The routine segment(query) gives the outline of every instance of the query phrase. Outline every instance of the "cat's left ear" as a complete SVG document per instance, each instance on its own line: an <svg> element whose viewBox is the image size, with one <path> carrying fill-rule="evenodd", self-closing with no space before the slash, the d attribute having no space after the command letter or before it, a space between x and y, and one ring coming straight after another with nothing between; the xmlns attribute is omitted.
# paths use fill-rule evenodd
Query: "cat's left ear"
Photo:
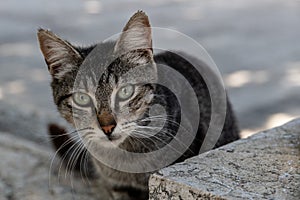
<svg viewBox="0 0 300 200"><path fill-rule="evenodd" d="M114 50L116 52L119 54L123 54L136 50L146 50L147 53L152 57L153 57L152 52L152 43L151 28L149 20L147 15L142 11L138 11L131 17L124 28L122 33L118 40L117 41Z"/></svg>
<svg viewBox="0 0 300 200"><path fill-rule="evenodd" d="M66 41L61 39L56 35L50 31L42 29L39 29L37 34L39 43L40 44L40 48L47 64L48 65L48 69L53 78L57 78L57 79L61 78L64 74L72 70L74 66L79 66L83 59L79 52L69 43Z"/></svg>

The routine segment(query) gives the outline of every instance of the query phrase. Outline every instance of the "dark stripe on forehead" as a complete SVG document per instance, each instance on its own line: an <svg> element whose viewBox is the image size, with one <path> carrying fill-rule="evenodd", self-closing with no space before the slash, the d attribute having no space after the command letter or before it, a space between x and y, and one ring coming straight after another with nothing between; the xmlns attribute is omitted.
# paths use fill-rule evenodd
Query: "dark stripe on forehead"
<svg viewBox="0 0 300 200"><path fill-rule="evenodd" d="M115 81L116 84L118 81L118 77L116 73L116 69L114 67L110 66L109 66L107 70L108 73L108 77L113 76ZM108 80L109 82L109 79Z"/></svg>
<svg viewBox="0 0 300 200"><path fill-rule="evenodd" d="M109 78L110 74L108 70L104 71L104 72L101 76L99 80L99 85L102 85L104 83L108 83L109 82Z"/></svg>
<svg viewBox="0 0 300 200"><path fill-rule="evenodd" d="M97 83L97 77L92 75L93 73L91 71L91 80L93 81L93 85L98 86L96 85Z"/></svg>
<svg viewBox="0 0 300 200"><path fill-rule="evenodd" d="M125 54L117 58L108 66L106 72L107 70L108 74L113 74L116 82L118 82L118 77L120 77L124 74L125 74L133 68L134 68L140 65L140 64L132 62L132 60L126 56L128 56L128 54ZM136 50L129 53L129 54L139 56L140 51L143 51L141 50ZM151 64L151 62L147 63L150 64Z"/></svg>

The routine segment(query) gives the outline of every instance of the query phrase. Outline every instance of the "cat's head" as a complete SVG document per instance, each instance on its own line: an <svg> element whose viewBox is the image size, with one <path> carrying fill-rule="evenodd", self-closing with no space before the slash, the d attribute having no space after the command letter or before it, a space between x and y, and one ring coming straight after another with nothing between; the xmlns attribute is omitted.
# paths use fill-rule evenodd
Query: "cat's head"
<svg viewBox="0 0 300 200"><path fill-rule="evenodd" d="M37 32L41 50L43 54L52 78L52 87L54 100L61 115L78 129L83 129L87 128L90 131L83 131L82 137L89 137L96 138L98 142L104 146L109 146L113 143L118 145L124 141L136 127L140 126L149 109L149 105L153 98L153 93L155 89L153 84L157 78L157 71L153 57L151 31L148 18L145 13L139 11L132 16L124 28L120 36L116 42L109 42L103 43L87 48L83 48L77 47L66 41L49 31L41 29Z"/></svg>

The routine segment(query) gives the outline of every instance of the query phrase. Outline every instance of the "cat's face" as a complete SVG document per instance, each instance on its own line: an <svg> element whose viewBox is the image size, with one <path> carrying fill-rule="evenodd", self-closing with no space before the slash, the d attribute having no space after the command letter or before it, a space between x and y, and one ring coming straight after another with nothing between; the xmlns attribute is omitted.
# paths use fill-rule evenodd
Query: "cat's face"
<svg viewBox="0 0 300 200"><path fill-rule="evenodd" d="M48 65L52 78L52 86L54 99L62 116L77 128L83 139L87 139L91 138L103 146L110 147L120 144L145 122L144 119L148 112L150 104L153 98L154 88L153 84L157 78L157 73L156 66L153 60L151 34L149 22L147 17L143 12L138 12L129 20L117 42L109 42L85 49L76 48L69 43L59 38L49 31L39 30L38 36L42 52Z"/></svg>
<svg viewBox="0 0 300 200"><path fill-rule="evenodd" d="M137 62L137 60L127 60L128 54L119 58L115 61L102 73L98 70L90 65L81 71L81 75L77 75L75 84L72 94L63 104L67 104L62 107L61 112L65 114L65 118L70 120L71 123L75 125L77 129L89 127L93 129L91 132L89 129L89 137L92 137L103 145L111 147L111 144L119 144L130 135L131 132L137 128L139 120L143 119L152 100L154 87L150 82L154 82L156 78L156 72L155 65L150 57L145 63ZM142 52L132 52L136 58L141 54L148 53L146 50ZM72 108L66 112L65 111L66 108Z"/></svg>

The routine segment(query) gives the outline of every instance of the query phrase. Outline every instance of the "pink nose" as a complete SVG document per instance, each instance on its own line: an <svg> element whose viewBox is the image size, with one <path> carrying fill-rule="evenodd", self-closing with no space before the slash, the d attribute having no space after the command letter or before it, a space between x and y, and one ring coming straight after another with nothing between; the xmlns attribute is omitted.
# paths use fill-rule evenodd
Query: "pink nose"
<svg viewBox="0 0 300 200"><path fill-rule="evenodd" d="M105 134L109 136L109 134L110 136L113 131L115 127L115 125L108 125L106 126L101 126L102 129Z"/></svg>
<svg viewBox="0 0 300 200"><path fill-rule="evenodd" d="M103 113L102 111L100 115L98 115L98 120L99 124L105 135L109 136L111 135L113 131L116 126L116 122L113 116L110 112L104 111Z"/></svg>

